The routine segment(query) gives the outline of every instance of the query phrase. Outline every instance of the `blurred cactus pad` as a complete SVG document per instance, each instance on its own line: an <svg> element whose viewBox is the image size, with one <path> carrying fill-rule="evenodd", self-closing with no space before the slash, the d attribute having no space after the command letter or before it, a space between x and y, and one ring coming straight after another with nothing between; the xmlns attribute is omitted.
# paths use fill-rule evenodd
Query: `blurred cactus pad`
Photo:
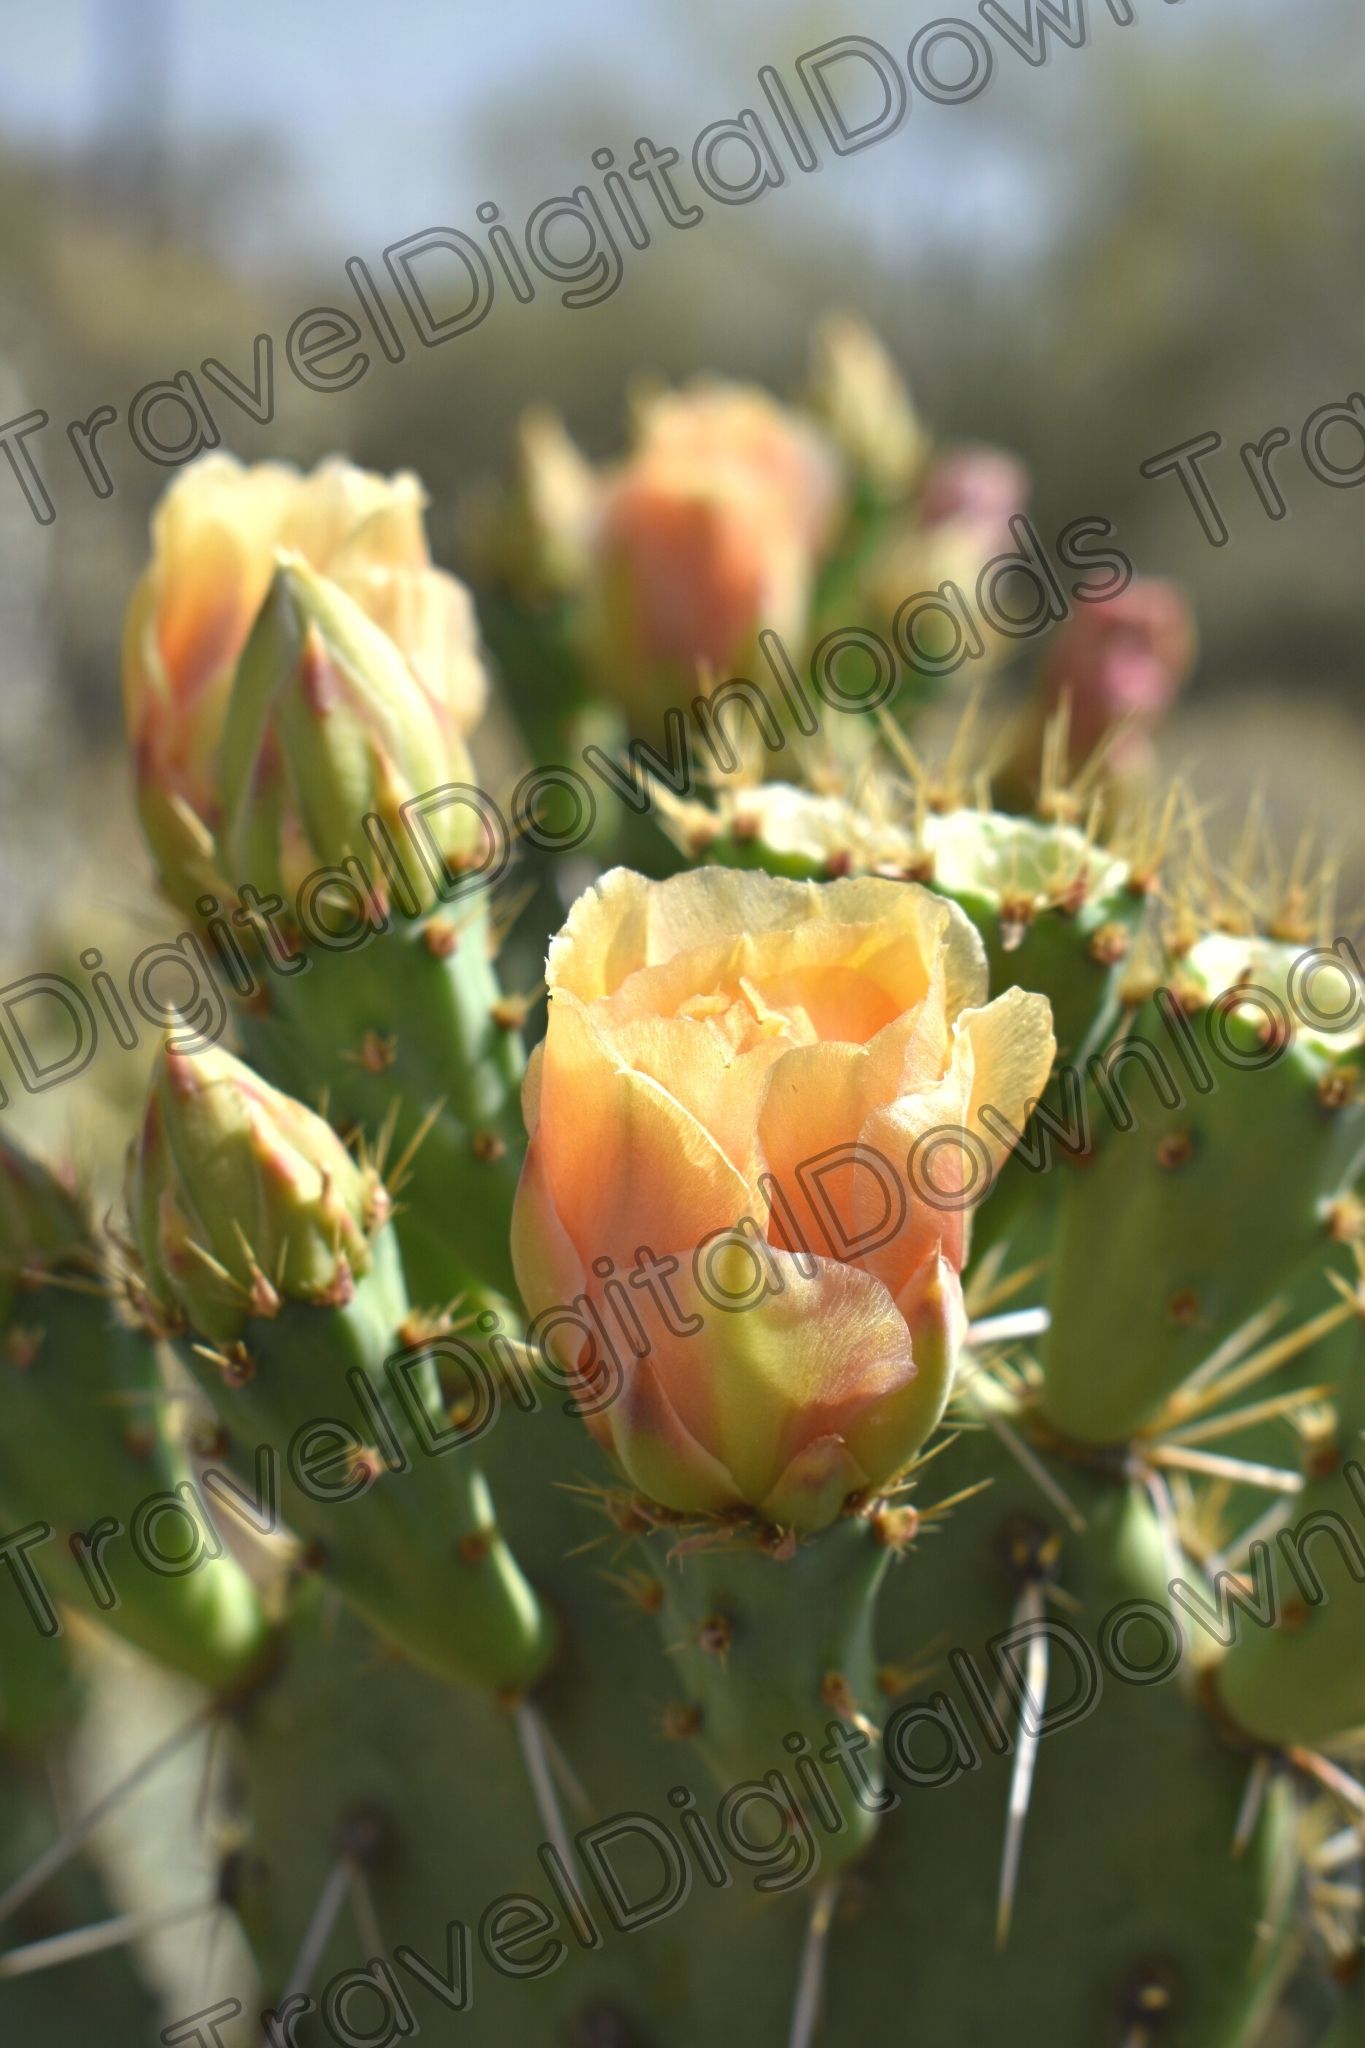
<svg viewBox="0 0 1365 2048"><path fill-rule="evenodd" d="M1195 798L1157 782L1149 737L1194 657L1182 599L1167 589L1095 627L1132 572L1040 561L1020 467L1001 450L939 450L881 344L848 320L821 333L803 402L716 383L638 399L631 450L599 470L544 412L528 417L506 492L478 513L475 595L429 558L417 480L203 460L171 485L130 611L123 666L135 796L160 885L200 949L138 1003L163 1033L118 1209L0 1136L0 1805L0 2026L14 2043L384 2048L412 2037L489 2048L842 2048L892 2038L923 2048L1340 2048L1365 2042L1365 1205L1365 972L1321 870L1257 844L1226 870L1205 851ZM112 1640L126 1666L187 1704L125 1743L126 1774L95 1789L76 1766ZM105 1825L189 1751L204 1782L192 1813L164 1808L177 1873L149 1890ZM983 693L998 672L1023 675L1023 717ZM934 753L945 702L974 705L945 756ZM1020 627L1033 591L1049 615L1046 649Z"/></svg>

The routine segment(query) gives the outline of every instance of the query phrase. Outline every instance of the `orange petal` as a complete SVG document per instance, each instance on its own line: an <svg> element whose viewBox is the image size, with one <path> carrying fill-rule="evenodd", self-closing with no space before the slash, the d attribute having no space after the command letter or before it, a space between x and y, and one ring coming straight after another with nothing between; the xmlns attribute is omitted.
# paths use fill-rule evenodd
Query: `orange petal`
<svg viewBox="0 0 1365 2048"><path fill-rule="evenodd" d="M546 1177L554 1204L585 1264L606 1256L628 1264L639 1245L696 1244L711 1232L733 1224L756 1206L749 1187L702 1125L653 1078L623 1067L595 1028L593 1013L571 996L559 994L552 1001L540 1077L539 1142L543 1143Z"/></svg>
<svg viewBox="0 0 1365 2048"><path fill-rule="evenodd" d="M880 1235L872 1178L880 1174L888 1183L885 1201L891 1220L905 1188L903 1158L837 1167L831 1155L864 1142L864 1130L873 1114L907 1094L917 1094L939 1082L947 1063L949 1040L941 1005L931 998L915 1010L902 1014L864 1045L828 1043L788 1050L768 1074L759 1120L759 1138L764 1161L783 1193L772 1227L774 1242L782 1242L793 1217L800 1240L814 1250L859 1263L856 1247L860 1235ZM852 1181L868 1176L869 1186L857 1190L856 1217Z"/></svg>
<svg viewBox="0 0 1365 2048"><path fill-rule="evenodd" d="M516 1192L511 1225L511 1255L518 1288L529 1317L533 1318L551 1307L569 1305L583 1292L585 1268L556 1210L544 1172L543 1145L534 1137L526 1154ZM564 1359L565 1366L575 1365L577 1360Z"/></svg>

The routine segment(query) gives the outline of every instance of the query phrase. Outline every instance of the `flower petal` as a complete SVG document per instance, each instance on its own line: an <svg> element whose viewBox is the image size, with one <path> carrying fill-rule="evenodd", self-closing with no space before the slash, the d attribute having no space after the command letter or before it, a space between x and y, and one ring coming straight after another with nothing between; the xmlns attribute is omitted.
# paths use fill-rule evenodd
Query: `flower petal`
<svg viewBox="0 0 1365 2048"><path fill-rule="evenodd" d="M749 1187L704 1127L652 1077L623 1067L613 1047L598 1032L592 1011L562 992L553 998L540 1073L539 1140L543 1141L546 1179L554 1204L585 1265L606 1257L628 1264L639 1245L691 1245L739 1220L754 1206Z"/></svg>
<svg viewBox="0 0 1365 2048"><path fill-rule="evenodd" d="M1021 1134L1028 1112L1043 1092L1057 1051L1050 1006L1045 996L1014 987L983 1008L966 1010L958 1019L958 1028L971 1044L972 1079L966 1119L969 1128L983 1138L998 1166L1011 1150L1011 1140L1001 1134L1004 1125ZM982 1110L992 1112L983 1122Z"/></svg>

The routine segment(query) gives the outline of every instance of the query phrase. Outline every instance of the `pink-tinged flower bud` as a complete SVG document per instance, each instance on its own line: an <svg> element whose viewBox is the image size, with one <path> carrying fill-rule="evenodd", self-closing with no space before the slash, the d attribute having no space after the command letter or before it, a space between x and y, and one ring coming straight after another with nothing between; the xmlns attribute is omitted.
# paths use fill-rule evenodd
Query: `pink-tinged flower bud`
<svg viewBox="0 0 1365 2048"><path fill-rule="evenodd" d="M979 673L982 660L999 661L1018 644L998 631L978 603L977 592L982 570L994 557L1019 551L1009 521L1027 507L1030 485L1026 466L1004 451L988 447L951 448L929 469L916 507L895 522L867 568L865 586L872 613L889 626L903 606L913 599L932 596L951 584L960 595L947 611L936 605L918 607L912 643L934 662L962 652L965 635L973 636L972 674Z"/></svg>
<svg viewBox="0 0 1365 2048"><path fill-rule="evenodd" d="M896 365L873 331L858 319L836 314L821 323L814 336L808 402L811 410L844 454L853 470L880 497L895 498L904 494L918 478L929 452L929 438Z"/></svg>
<svg viewBox="0 0 1365 2048"><path fill-rule="evenodd" d="M1148 753L1150 736L1174 704L1193 668L1197 644L1193 612L1182 590L1174 582L1140 577L1114 596L1099 603L1079 604L1050 647L1044 674L1045 707L1051 712L1068 697L1072 763L1077 765L1099 748L1116 725L1128 726L1105 753L1110 774L1122 774L1140 766Z"/></svg>
<svg viewBox="0 0 1365 2048"><path fill-rule="evenodd" d="M279 551L294 553L339 585L392 640L425 692L463 734L481 713L486 686L470 601L461 584L432 566L421 521L425 495L412 475L384 478L333 460L306 477L282 464L244 465L217 453L192 465L166 492L152 522L153 553L130 603L122 645L125 716L134 756L139 813L168 894L185 908L214 880L211 838L221 819L216 759L228 697L240 655L273 578Z"/></svg>
<svg viewBox="0 0 1365 2048"><path fill-rule="evenodd" d="M813 429L757 392L718 386L653 398L640 413L640 448L608 484L595 537L586 630L590 658L599 680L644 722L665 703L691 700L706 677L721 682L752 664L758 632L769 627L797 645L805 636L815 573L834 533L841 502L841 475L832 451Z"/></svg>
<svg viewBox="0 0 1365 2048"><path fill-rule="evenodd" d="M219 1343L236 1340L252 1317L273 1317L288 1299L323 1306L344 1304L371 1264L371 1237L387 1218L389 1201L373 1170L358 1165L326 1122L217 1047L193 1056L173 1050L173 1029L154 1072L133 1165L132 1210L140 1242L151 1303L171 1322L183 1316L190 1328Z"/></svg>
<svg viewBox="0 0 1365 2048"><path fill-rule="evenodd" d="M516 1200L512 1250L534 1337L579 1384L589 1425L635 1487L673 1510L706 1514L746 1508L779 1525L814 1530L835 1519L848 1496L885 1487L940 1421L965 1328L960 1283L973 1205L987 1192L1006 1124L1017 1132L1046 1079L1054 1051L1047 1001L1014 988L987 1005L984 947L964 913L921 887L871 877L814 885L714 867L655 883L616 869L578 902L550 951L548 1035L529 1066L523 1100L531 1142Z"/></svg>
<svg viewBox="0 0 1365 2048"><path fill-rule="evenodd" d="M979 531L983 540L1004 549L1011 545L1009 519L1025 510L1030 496L1030 479L1025 465L1006 451L991 447L964 446L951 448L933 464L926 477L920 503L920 519L930 527L959 522Z"/></svg>

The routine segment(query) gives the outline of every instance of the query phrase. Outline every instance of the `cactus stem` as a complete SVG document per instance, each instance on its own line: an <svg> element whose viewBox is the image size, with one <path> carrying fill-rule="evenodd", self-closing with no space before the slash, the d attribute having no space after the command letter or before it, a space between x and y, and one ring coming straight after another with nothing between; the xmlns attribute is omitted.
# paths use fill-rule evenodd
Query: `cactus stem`
<svg viewBox="0 0 1365 2048"><path fill-rule="evenodd" d="M797 1988L787 2048L811 2048L819 2018L823 1992L828 1939L838 1888L837 1878L820 1886L813 1900L798 1970Z"/></svg>
<svg viewBox="0 0 1365 2048"><path fill-rule="evenodd" d="M1043 1581L1035 1579L1022 1586L1011 1625L1012 1630L1027 1626L1034 1631L1029 1642L1024 1693L1020 1701L1019 1728L1013 1768L999 1882L996 1928L997 1949L1003 1949L1007 1943L1017 1890L1023 1842L1046 1701L1049 1667L1049 1640L1040 1626L1045 1616L1046 1596Z"/></svg>
<svg viewBox="0 0 1365 2048"><path fill-rule="evenodd" d="M214 1896L187 1906L181 1905L153 1911L128 1914L36 1942L0 1955L0 1981L32 1974L124 1946L169 1928L218 1910L220 1901Z"/></svg>
<svg viewBox="0 0 1365 2048"><path fill-rule="evenodd" d="M126 1775L70 1825L0 1897L0 1924L10 1917L79 1851L102 1821L183 1748L186 1742L220 1711L220 1703L214 1698L203 1704L187 1721L161 1741Z"/></svg>

